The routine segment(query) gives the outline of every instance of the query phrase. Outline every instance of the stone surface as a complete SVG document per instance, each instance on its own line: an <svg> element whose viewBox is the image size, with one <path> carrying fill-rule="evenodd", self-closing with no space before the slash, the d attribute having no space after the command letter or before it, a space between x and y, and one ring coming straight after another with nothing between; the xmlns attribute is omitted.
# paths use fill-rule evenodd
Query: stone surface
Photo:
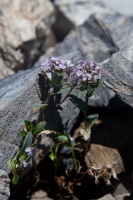
<svg viewBox="0 0 133 200"><path fill-rule="evenodd" d="M9 189L10 180L7 173L4 171L0 169L0 200L4 200L8 199L8 198L10 194L10 187Z"/></svg>
<svg viewBox="0 0 133 200"><path fill-rule="evenodd" d="M97 2L98 3L94 3L93 0L73 0L69 1L65 0L55 0L55 4L60 12L60 15L63 15L65 18L67 20L73 24L74 26L78 26L83 24L91 14L96 13L103 13L107 11L107 9L103 6ZM65 26L64 28L66 28Z"/></svg>
<svg viewBox="0 0 133 200"><path fill-rule="evenodd" d="M132 198L133 196L130 196L130 193L123 193L125 194L118 195L114 198L116 198L116 200L132 200Z"/></svg>
<svg viewBox="0 0 133 200"><path fill-rule="evenodd" d="M3 61L0 59L1 64L0 65L0 79L2 79L7 76L15 73L14 72L14 71L4 65Z"/></svg>
<svg viewBox="0 0 133 200"><path fill-rule="evenodd" d="M97 3L101 3L108 7L113 9L118 12L125 15L129 16L133 15L132 9L133 7L133 1L131 0L122 1L120 0L113 0L109 1L105 0L92 0L95 1Z"/></svg>
<svg viewBox="0 0 133 200"><path fill-rule="evenodd" d="M106 86L110 88L118 94L122 100L126 102L129 105L133 107L133 73L132 75L133 67L133 43L130 44L125 47L124 47L118 52L113 55L112 58L111 58L104 62L103 67L104 65L103 72L103 76L106 77L106 81L105 82Z"/></svg>
<svg viewBox="0 0 133 200"><path fill-rule="evenodd" d="M115 188L114 192L113 190L113 194L117 200L118 198L119 200L124 199L124 196L131 196L129 195L133 193L133 187L132 176L132 172L130 171L131 172L126 172L122 175L120 177L116 187Z"/></svg>
<svg viewBox="0 0 133 200"><path fill-rule="evenodd" d="M54 200L52 199L48 197L47 198L47 193L46 192L42 190L39 190L35 192L31 195L30 200Z"/></svg>
<svg viewBox="0 0 133 200"><path fill-rule="evenodd" d="M115 200L115 198L110 194L108 194L104 196L96 200Z"/></svg>
<svg viewBox="0 0 133 200"><path fill-rule="evenodd" d="M48 0L45 1L41 0L26 1L20 0L13 0L11 4L9 0L1 0L0 5L0 31L1 35L0 40L0 63L2 63L1 67L5 70L4 68L9 67L10 69L17 70L22 68L26 68L31 67L34 61L45 49L46 45L46 39L50 31L50 26L52 22L51 16L54 10L52 3Z"/></svg>

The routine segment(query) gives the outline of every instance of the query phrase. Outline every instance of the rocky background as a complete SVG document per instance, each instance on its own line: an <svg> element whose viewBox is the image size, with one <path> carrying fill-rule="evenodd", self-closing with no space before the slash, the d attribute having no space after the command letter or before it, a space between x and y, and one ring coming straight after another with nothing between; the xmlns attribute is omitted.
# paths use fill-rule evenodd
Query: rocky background
<svg viewBox="0 0 133 200"><path fill-rule="evenodd" d="M35 119L38 115L31 112L31 105L37 102L42 102L45 97L45 94L38 96L39 86L46 89L42 82L38 85L37 77L40 65L47 56L64 56L70 59L83 59L88 58L100 63L103 67L104 84L97 92L97 98L89 100L89 105L93 108L103 109L100 113L106 124L106 128L101 131L100 136L94 136L92 140L94 144L100 143L104 146L110 147L118 150L123 160L123 165L117 170L117 174L128 171L126 175L121 178L116 187L105 196L100 198L102 200L113 200L132 199L132 181L131 172L133 168L132 160L133 158L133 131L132 115L133 99L133 0L128 0L124 1L120 0L114 0L110 1L104 0L33 0L29 1L19 0L1 0L0 3L0 94L0 200L7 200L10 195L10 182L8 175L10 171L6 163L8 159L13 157L18 150L21 141L16 137L19 130L21 130L25 119ZM68 104L62 104L58 110L52 101L47 114L48 126L56 131L61 119L62 123L66 121L74 114L69 122L70 132L79 115L78 110L72 105L68 108ZM55 112L51 118L51 110ZM45 195L39 199L46 199ZM108 109L106 115L104 115L106 109ZM97 154L100 152L98 148ZM35 199L34 195L31 199ZM114 130L111 133L110 129Z"/></svg>

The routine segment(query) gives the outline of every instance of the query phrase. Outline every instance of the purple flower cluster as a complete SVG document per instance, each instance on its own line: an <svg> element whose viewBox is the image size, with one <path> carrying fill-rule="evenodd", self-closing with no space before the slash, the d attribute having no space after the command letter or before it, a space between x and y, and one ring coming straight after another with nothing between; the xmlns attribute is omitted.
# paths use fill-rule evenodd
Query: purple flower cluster
<svg viewBox="0 0 133 200"><path fill-rule="evenodd" d="M73 69L74 65L71 60L63 60L57 57L53 57L49 58L46 58L44 62L40 65L45 66L49 66L50 68L50 69L46 71L46 74L49 79L51 79L54 72L60 72L58 73L65 72L69 75L72 82L78 81L76 82L79 84L84 83L89 82L87 83L93 84L98 83L98 81L101 77L101 66L89 60L83 61L81 60L75 68L74 67Z"/></svg>
<svg viewBox="0 0 133 200"><path fill-rule="evenodd" d="M50 58L46 58L45 61L40 65L43 66L49 66L50 68L51 69L47 72L46 73L47 76L50 80L52 77L52 72L55 73L53 72L58 72L62 71L60 72L64 71L68 74L70 74L72 70L73 65L74 66L71 61L72 60L63 60L57 57L52 57Z"/></svg>
<svg viewBox="0 0 133 200"><path fill-rule="evenodd" d="M92 83L90 84L94 84L98 82L98 81L101 77L101 66L96 64L96 63L93 62L88 60L84 61L81 60L78 65L73 71L73 72L70 73L71 77L74 76L78 81L78 83L87 82Z"/></svg>

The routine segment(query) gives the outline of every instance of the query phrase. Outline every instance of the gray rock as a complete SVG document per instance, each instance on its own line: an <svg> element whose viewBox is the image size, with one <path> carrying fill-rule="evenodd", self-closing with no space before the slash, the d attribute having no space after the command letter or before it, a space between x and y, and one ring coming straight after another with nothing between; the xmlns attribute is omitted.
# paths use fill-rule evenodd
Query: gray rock
<svg viewBox="0 0 133 200"><path fill-rule="evenodd" d="M133 15L132 9L133 7L133 1L131 0L122 1L120 0L113 0L109 1L105 0L92 0L96 3L101 3L108 7L113 9L118 12L125 15L129 16Z"/></svg>
<svg viewBox="0 0 133 200"><path fill-rule="evenodd" d="M108 194L104 196L96 200L115 200L115 198L110 194Z"/></svg>
<svg viewBox="0 0 133 200"><path fill-rule="evenodd" d="M65 38L63 42L57 45L55 49L52 53L53 55L57 56L61 55L61 53L65 54L67 52L73 52L71 51L79 50L84 58L88 58L97 62L101 62L106 59L110 57L111 57L112 54L116 52L121 48L125 46L132 41L132 39L133 31L132 33L133 22L132 18L126 17L122 15L112 12L113 13L107 12L109 13L99 14L95 14L88 18L84 24L80 26L75 30L71 31L69 35ZM123 36L122 38L119 36Z"/></svg>
<svg viewBox="0 0 133 200"><path fill-rule="evenodd" d="M128 45L120 50L120 51L114 54L111 59L106 60L103 64L104 68L103 69L103 76L106 77L105 85L117 93L124 102L129 105L133 107L133 73L132 75L133 67L133 43L129 45Z"/></svg>
<svg viewBox="0 0 133 200"><path fill-rule="evenodd" d="M94 3L93 0L73 0L69 1L65 0L55 0L55 4L60 12L60 15L63 15L65 18L67 20L75 26L78 26L83 24L88 18L91 14L96 13L103 13L107 11L107 9L102 5L97 2L98 3ZM66 28L66 23L65 26L64 28Z"/></svg>
<svg viewBox="0 0 133 200"><path fill-rule="evenodd" d="M10 194L10 187L9 189L10 179L8 178L8 174L4 171L0 169L0 200L7 200Z"/></svg>
<svg viewBox="0 0 133 200"><path fill-rule="evenodd" d="M7 76L15 73L14 72L14 71L9 68L5 66L2 59L0 59L0 79L2 79Z"/></svg>
<svg viewBox="0 0 133 200"><path fill-rule="evenodd" d="M125 194L118 195L114 198L116 198L116 200L132 200L132 196L130 196L130 193L123 193Z"/></svg>
<svg viewBox="0 0 133 200"><path fill-rule="evenodd" d="M48 0L45 1L41 0L27 1L17 0L13 0L11 4L8 0L1 0L0 5L0 31L1 35L0 40L0 64L2 61L2 68L9 67L10 69L17 70L21 69L22 67L26 68L31 67L35 59L39 56L42 51L43 53L46 46L46 39L50 31L50 27L52 20L51 16L54 10L52 3Z"/></svg>

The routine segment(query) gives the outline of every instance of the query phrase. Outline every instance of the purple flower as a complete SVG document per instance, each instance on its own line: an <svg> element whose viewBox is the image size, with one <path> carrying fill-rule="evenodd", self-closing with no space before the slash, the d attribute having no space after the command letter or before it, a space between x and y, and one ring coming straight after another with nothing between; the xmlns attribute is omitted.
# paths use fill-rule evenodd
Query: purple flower
<svg viewBox="0 0 133 200"><path fill-rule="evenodd" d="M41 65L44 66L49 66L50 62L50 61L47 57L45 60Z"/></svg>
<svg viewBox="0 0 133 200"><path fill-rule="evenodd" d="M25 152L26 152L28 156L32 156L32 152L33 148L29 147L28 146L25 150Z"/></svg>
<svg viewBox="0 0 133 200"><path fill-rule="evenodd" d="M71 61L72 60L63 60L57 57L52 57L50 58L46 58L45 61L40 65L45 66L49 66L52 71L53 72L57 71L61 71L62 70L67 72L68 70L69 72L69 68L72 68L74 66Z"/></svg>
<svg viewBox="0 0 133 200"><path fill-rule="evenodd" d="M70 74L70 79L72 76L76 76L74 77L78 80L78 84L81 84L83 82L87 82L91 84L94 84L98 82L98 81L101 77L101 66L100 66L93 62L88 60L84 61L81 60L74 71Z"/></svg>

